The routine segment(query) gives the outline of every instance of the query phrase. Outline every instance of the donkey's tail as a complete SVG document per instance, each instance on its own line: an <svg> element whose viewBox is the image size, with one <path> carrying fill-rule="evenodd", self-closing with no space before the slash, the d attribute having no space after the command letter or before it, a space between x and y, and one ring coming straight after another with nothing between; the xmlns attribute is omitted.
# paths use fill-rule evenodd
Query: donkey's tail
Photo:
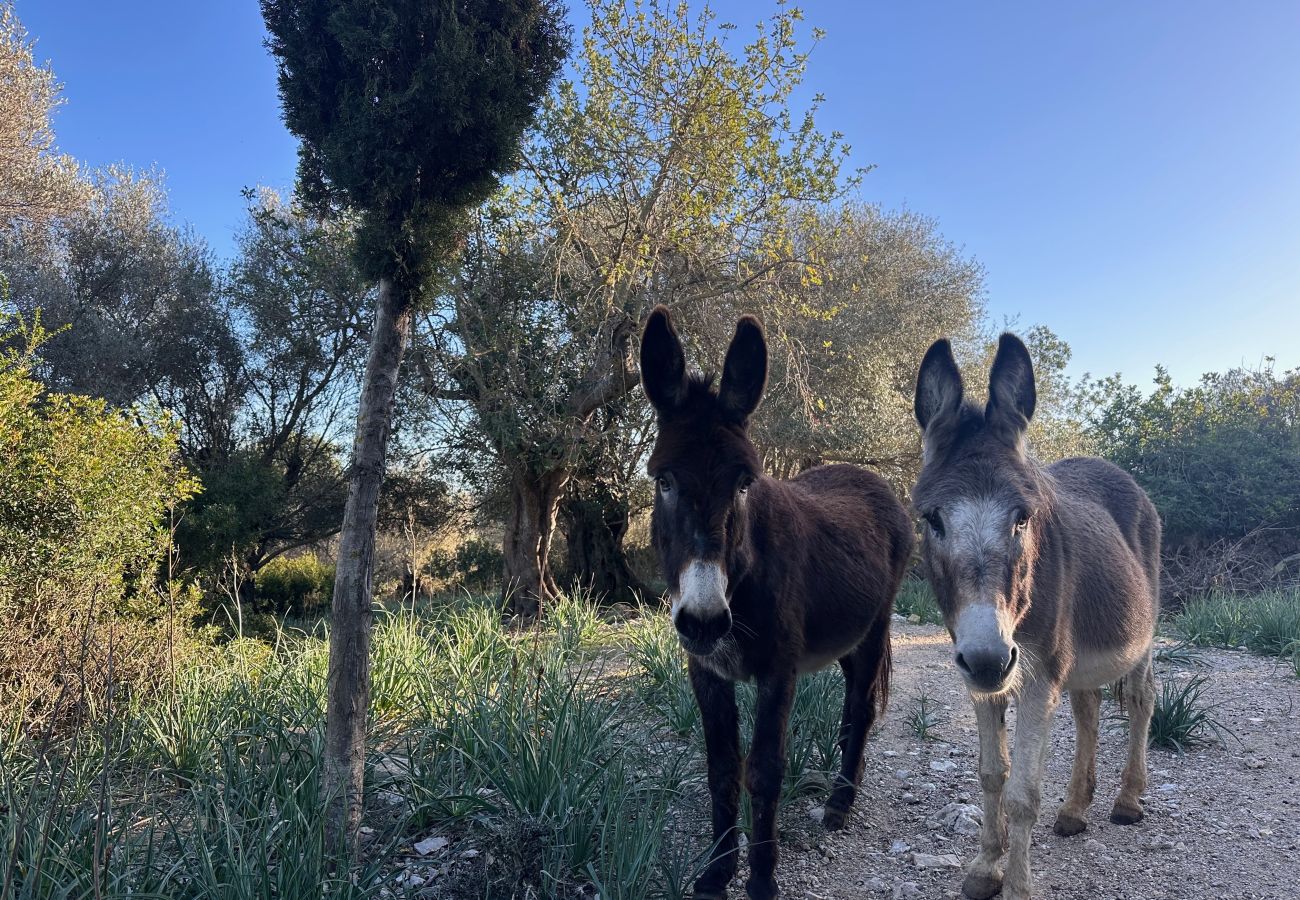
<svg viewBox="0 0 1300 900"><path fill-rule="evenodd" d="M875 692L876 720L883 718L888 706L893 666L890 609L873 627L871 638L878 646L878 666L875 681Z"/></svg>

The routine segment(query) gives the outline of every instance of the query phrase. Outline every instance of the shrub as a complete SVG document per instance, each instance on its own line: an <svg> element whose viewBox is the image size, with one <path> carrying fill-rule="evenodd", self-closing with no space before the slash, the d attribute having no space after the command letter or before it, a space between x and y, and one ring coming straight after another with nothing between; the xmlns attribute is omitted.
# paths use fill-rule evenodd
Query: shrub
<svg viewBox="0 0 1300 900"><path fill-rule="evenodd" d="M256 606L258 611L282 616L287 615L303 616L321 613L327 609L332 599L335 574L334 565L313 554L308 553L292 557L277 557L256 574Z"/></svg>
<svg viewBox="0 0 1300 900"><path fill-rule="evenodd" d="M153 678L160 657L174 650L170 625L188 612L176 609L182 593L157 589L158 570L170 546L165 522L169 510L192 493L196 486L176 461L177 431L171 420L147 410L112 410L99 400L47 392L32 374L33 354L45 336L38 322L29 325L13 318L0 321L0 396L0 550L0 714L20 708L29 720L80 710L102 695L110 651L115 661L114 679L123 688Z"/></svg>
<svg viewBox="0 0 1300 900"><path fill-rule="evenodd" d="M487 593L500 583L504 565L504 558L500 545L476 538L460 544L453 553L437 552L427 567L434 577L443 581L449 586L474 594Z"/></svg>

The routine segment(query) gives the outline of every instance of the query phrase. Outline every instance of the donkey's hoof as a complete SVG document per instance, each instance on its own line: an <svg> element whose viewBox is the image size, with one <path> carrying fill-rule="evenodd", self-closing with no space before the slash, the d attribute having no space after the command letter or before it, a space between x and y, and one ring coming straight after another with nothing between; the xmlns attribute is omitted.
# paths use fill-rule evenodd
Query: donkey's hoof
<svg viewBox="0 0 1300 900"><path fill-rule="evenodd" d="M825 829L829 831L836 831L841 829L846 825L848 814L848 810L840 809L828 806L824 810L822 821Z"/></svg>
<svg viewBox="0 0 1300 900"><path fill-rule="evenodd" d="M778 897L780 893L774 877L760 878L751 876L746 883L747 897L751 900L771 900Z"/></svg>
<svg viewBox="0 0 1300 900"><path fill-rule="evenodd" d="M1055 834L1062 837L1068 837L1076 835L1084 831L1087 827L1087 821L1083 818L1063 812L1059 812L1053 828Z"/></svg>
<svg viewBox="0 0 1300 900"><path fill-rule="evenodd" d="M1117 803L1112 810L1110 817L1111 822L1118 825L1132 825L1142 821L1144 817L1144 812L1140 806L1134 806L1122 805Z"/></svg>
<svg viewBox="0 0 1300 900"><path fill-rule="evenodd" d="M986 900L996 895L1002 890L1003 880L1000 872L971 872L966 877L963 883L962 890L963 894L972 900Z"/></svg>

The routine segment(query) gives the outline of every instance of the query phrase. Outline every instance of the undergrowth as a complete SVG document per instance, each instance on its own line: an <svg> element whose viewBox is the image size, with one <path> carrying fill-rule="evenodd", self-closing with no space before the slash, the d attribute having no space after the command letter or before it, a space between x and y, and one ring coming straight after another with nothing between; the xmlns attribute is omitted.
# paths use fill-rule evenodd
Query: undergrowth
<svg viewBox="0 0 1300 900"><path fill-rule="evenodd" d="M711 848L702 734L681 651L666 616L648 612L617 628L604 623L593 605L580 596L557 603L543 629L514 632L491 603L468 598L380 615L375 627L364 852L354 860L325 845L320 790L328 636L323 624L309 633L282 630L269 642L237 640L192 654L149 693L110 692L99 717L59 734L27 734L9 721L0 751L0 895L9 898L366 898L410 893L410 871L439 872L435 892L441 896L665 898L686 897ZM784 803L825 791L837 766L843 677L836 668L801 680L792 712ZM450 842L412 864L411 845L433 835ZM753 688L739 686L743 734L752 730ZM480 851L469 860L460 857L463 847Z"/></svg>

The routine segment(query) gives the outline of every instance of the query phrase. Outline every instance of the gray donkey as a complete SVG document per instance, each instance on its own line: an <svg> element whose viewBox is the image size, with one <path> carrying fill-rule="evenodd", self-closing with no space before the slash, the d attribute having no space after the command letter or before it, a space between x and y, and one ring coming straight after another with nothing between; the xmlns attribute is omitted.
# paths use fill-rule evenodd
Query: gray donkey
<svg viewBox="0 0 1300 900"><path fill-rule="evenodd" d="M954 660L972 695L978 724L984 813L980 852L970 866L963 887L966 896L982 900L1002 890L1009 900L1031 897L1030 844L1040 805L1041 783L1053 716L1063 690L1069 691L1076 728L1076 754L1066 800L1056 816L1055 832L1066 837L1084 831L1093 795L1101 686L1118 681L1118 697L1130 715L1128 759L1110 821L1127 826L1144 817L1140 801L1146 782L1146 744L1155 695L1150 653L1159 609L1160 521L1152 502L1128 474L1100 458L1071 458L1043 467L1029 455L1025 434L1037 402L1032 362L1023 342L1004 333L992 368L986 405L965 400L961 376L947 339L932 344L920 367L914 409L923 433L923 468L914 491L913 504L924 520L923 562L954 643ZM1014 758L1008 756L1005 712L1013 696L1017 714ZM1005 874L1000 860L1010 844Z"/></svg>

